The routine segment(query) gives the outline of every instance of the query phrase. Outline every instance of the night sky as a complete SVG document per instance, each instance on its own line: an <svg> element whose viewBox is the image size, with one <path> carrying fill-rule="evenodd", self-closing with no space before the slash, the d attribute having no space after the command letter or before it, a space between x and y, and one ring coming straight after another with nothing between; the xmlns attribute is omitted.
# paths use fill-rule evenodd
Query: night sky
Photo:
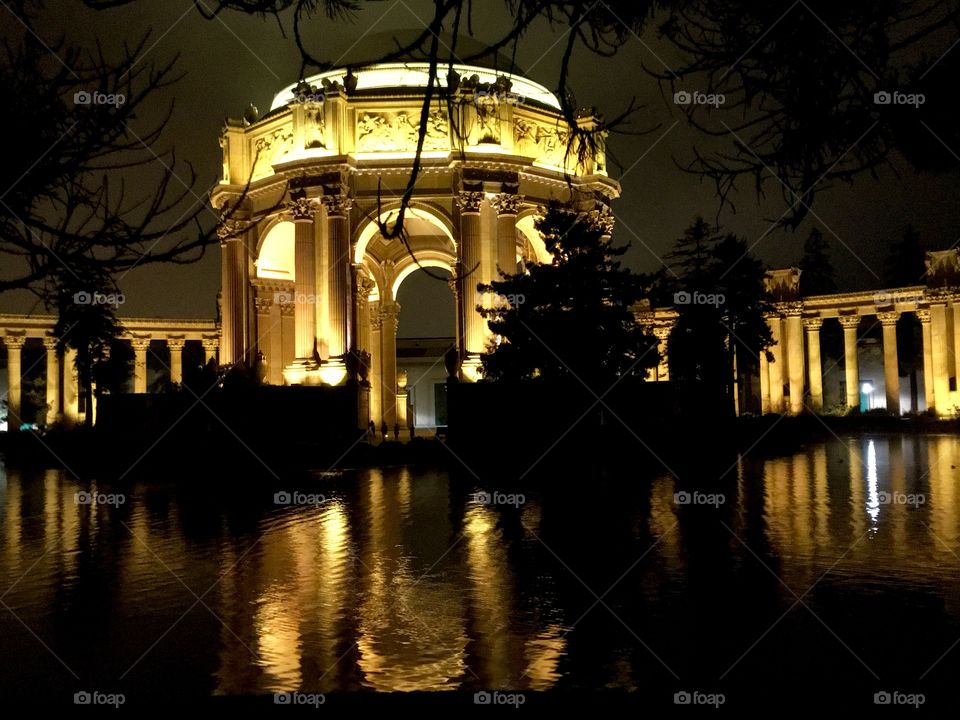
<svg viewBox="0 0 960 720"><path fill-rule="evenodd" d="M177 104L163 145L175 145L179 161L189 161L198 172L197 202L204 201L220 170L219 131L226 116L239 117L250 101L266 112L276 91L297 79L300 57L291 37L284 38L275 21L225 11L218 20L204 21L190 0L135 3L134 7L98 12L87 10L72 0L58 0L41 23L48 42L65 33L73 44L100 38L109 49L152 28L153 36L145 60L165 61L179 52L179 67L187 76L164 96ZM613 206L620 220L614 237L632 243L626 263L637 270L652 271L697 212L754 242L786 210L772 180L769 200L759 205L748 183L735 198L736 214L725 208L719 215L713 184L679 170L673 160L689 161L691 144L700 138L640 64L659 69L675 60L667 46L656 38L653 24L641 40L632 40L613 58L600 58L578 47L571 79L580 106L597 105L609 118L619 113L634 95L645 107L636 117L636 127L660 125L644 136L615 135L608 141L611 153L628 172L622 177L622 198ZM754 249L771 268L795 263L812 222L819 225L831 244L840 287L862 289L879 286L886 247L899 236L905 224L912 223L930 246L947 248L958 240L957 175L918 175L904 162L899 162L900 177L883 168L879 182L863 174L853 187L837 186L818 195L814 209L824 223L809 217L796 233L774 229ZM203 260L193 266L151 267L135 271L120 282L127 300L121 311L125 315L213 317L219 281L219 248L212 246ZM316 54L332 59L374 58L383 45L370 46L370 37L388 31L420 29L433 3L412 0L367 4L349 25L317 16L311 44ZM560 34L541 24L523 39L516 62L533 80L554 88L563 47ZM501 2L485 2L474 18L474 37L482 42L497 37L508 20ZM0 298L0 311L25 311L34 303L25 295L6 294ZM430 307L432 293L405 293L405 307ZM0 9L0 29L6 33L17 21ZM611 159L609 172L617 178L622 174Z"/></svg>

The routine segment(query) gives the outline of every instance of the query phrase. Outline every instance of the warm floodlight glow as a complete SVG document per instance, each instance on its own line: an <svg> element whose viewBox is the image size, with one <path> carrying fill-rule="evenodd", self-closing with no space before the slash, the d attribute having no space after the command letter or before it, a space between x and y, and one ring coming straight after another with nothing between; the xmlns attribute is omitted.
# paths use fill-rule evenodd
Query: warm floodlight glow
<svg viewBox="0 0 960 720"><path fill-rule="evenodd" d="M346 377L347 372L345 364L339 361L333 360L324 362L318 369L317 372L324 383L328 385L335 386L341 384Z"/></svg>
<svg viewBox="0 0 960 720"><path fill-rule="evenodd" d="M409 62L405 63L383 63L356 71L357 91L379 88L426 87L429 81L430 67L429 62ZM515 74L495 71L489 68L462 64L454 64L452 69L462 77L477 75L480 83L495 83L498 77L505 77L511 81L511 94L518 98L534 101L558 110L562 109L557 97L544 86ZM347 70L341 69L318 74L305 79L306 83L321 88L324 80L342 83ZM288 105L294 98L295 83L286 87L275 96L270 111ZM437 83L444 84L445 78L437 78Z"/></svg>
<svg viewBox="0 0 960 720"><path fill-rule="evenodd" d="M874 387L872 383L868 382L864 382L861 386L861 390L863 394L869 395L874 392Z"/></svg>

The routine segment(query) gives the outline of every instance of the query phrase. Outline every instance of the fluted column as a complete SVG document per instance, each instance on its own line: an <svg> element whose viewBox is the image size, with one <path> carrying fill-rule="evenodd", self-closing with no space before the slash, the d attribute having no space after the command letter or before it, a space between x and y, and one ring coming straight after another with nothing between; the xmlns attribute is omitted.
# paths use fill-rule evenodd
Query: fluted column
<svg viewBox="0 0 960 720"><path fill-rule="evenodd" d="M369 316L367 310L369 296L376 284L366 273L360 263L352 265L353 279L352 285L351 334L350 346L358 351L369 350Z"/></svg>
<svg viewBox="0 0 960 720"><path fill-rule="evenodd" d="M400 307L399 303L381 301L381 353L382 375L381 379L382 415L391 431L397 420L397 367L396 346L397 324Z"/></svg>
<svg viewBox="0 0 960 720"><path fill-rule="evenodd" d="M934 396L934 406L938 416L951 416L953 411L950 401L948 367L948 357L949 347L946 322L946 306L942 303L930 304L931 323L931 344Z"/></svg>
<svg viewBox="0 0 960 720"><path fill-rule="evenodd" d="M79 406L79 399L80 395L76 364L77 350L71 347L66 347L64 354L64 386L63 411L66 424L71 427L79 422L80 415Z"/></svg>
<svg viewBox="0 0 960 720"><path fill-rule="evenodd" d="M244 334L246 292L244 292L246 252L244 245L244 235L241 223L233 220L226 220L218 230L221 250L221 334L222 338L221 363L231 365L244 360Z"/></svg>
<svg viewBox="0 0 960 720"><path fill-rule="evenodd" d="M19 430L21 424L22 376L21 352L26 340L25 334L14 335L6 334L3 339L8 354L7 377L7 413L8 431L14 431Z"/></svg>
<svg viewBox="0 0 960 720"><path fill-rule="evenodd" d="M811 408L814 412L821 412L823 408L823 397L822 374L820 343L820 331L822 324L822 318L806 318L803 322L806 333L808 384L810 392Z"/></svg>
<svg viewBox="0 0 960 720"><path fill-rule="evenodd" d="M378 301L370 304L367 310L370 328L369 351L371 356L369 377L370 389L370 416L379 429L381 421L385 419L383 412L383 401L382 336L382 316L380 312L380 302Z"/></svg>
<svg viewBox="0 0 960 720"><path fill-rule="evenodd" d="M790 400L789 413L794 416L802 413L804 405L804 357L803 338L802 309L800 303L791 303L787 309L785 322L786 328L787 364Z"/></svg>
<svg viewBox="0 0 960 720"><path fill-rule="evenodd" d="M933 370L931 314L929 309L922 309L915 311L916 318L921 322L922 334L922 345L924 392L926 410L931 411L935 410Z"/></svg>
<svg viewBox="0 0 960 720"><path fill-rule="evenodd" d="M316 367L315 353L316 345L316 312L315 215L319 207L316 200L300 197L288 204L295 227L295 356L294 365L302 369L311 369Z"/></svg>
<svg viewBox="0 0 960 720"><path fill-rule="evenodd" d="M185 337L168 337L166 342L170 355L170 382L180 384L183 382L182 357L182 352L185 345Z"/></svg>
<svg viewBox="0 0 960 720"><path fill-rule="evenodd" d="M769 409L771 413L781 413L785 412L783 390L784 386L785 366L786 365L782 329L783 322L779 315L767 316L767 321L774 344L770 348L773 355L773 361L768 363L769 379L769 396L770 400Z"/></svg>
<svg viewBox="0 0 960 720"><path fill-rule="evenodd" d="M480 269L482 254L482 234L480 208L484 195L478 191L461 191L457 199L460 209L460 235L458 268L460 309L463 336L461 372L466 380L475 380L479 377L480 355L485 351L485 321L476 308L482 304L482 298L476 287L481 279Z"/></svg>
<svg viewBox="0 0 960 720"><path fill-rule="evenodd" d="M900 415L899 380L899 369L896 330L896 324L899 317L899 312L879 312L877 316L882 325L884 380L885 385L886 407L888 412L896 415Z"/></svg>
<svg viewBox="0 0 960 720"><path fill-rule="evenodd" d="M857 343L857 333L860 321L860 315L841 316L839 320L843 329L844 341L845 374L846 392L846 402L848 410L858 409L860 405L859 366Z"/></svg>
<svg viewBox="0 0 960 720"><path fill-rule="evenodd" d="M769 363L767 359L767 352L762 350L759 354L759 368L760 390L761 414L764 415L771 412L770 384L769 371Z"/></svg>
<svg viewBox="0 0 960 720"><path fill-rule="evenodd" d="M142 394L146 392L147 386L147 353L150 343L150 337L140 337L134 336L131 340L131 345L134 351L135 356L134 363L134 393Z"/></svg>
<svg viewBox="0 0 960 720"><path fill-rule="evenodd" d="M351 271L349 216L352 200L344 194L331 194L322 196L327 212L327 230L329 254L328 277L328 311L330 336L328 340L329 357L342 360L349 349L351 330L350 306L353 295Z"/></svg>
<svg viewBox="0 0 960 720"><path fill-rule="evenodd" d="M522 198L519 194L511 193L501 193L496 195L492 203L497 212L497 265L501 275L512 275L516 273L516 217L519 211Z"/></svg>
<svg viewBox="0 0 960 720"><path fill-rule="evenodd" d="M45 349L46 361L46 414L45 421L48 426L53 424L61 413L60 400L60 357L57 351L57 339L51 336L43 337L43 344Z"/></svg>
<svg viewBox="0 0 960 720"><path fill-rule="evenodd" d="M667 326L654 327L653 332L658 341L657 351L659 356L659 361L656 370L655 381L669 381L668 341L672 328Z"/></svg>

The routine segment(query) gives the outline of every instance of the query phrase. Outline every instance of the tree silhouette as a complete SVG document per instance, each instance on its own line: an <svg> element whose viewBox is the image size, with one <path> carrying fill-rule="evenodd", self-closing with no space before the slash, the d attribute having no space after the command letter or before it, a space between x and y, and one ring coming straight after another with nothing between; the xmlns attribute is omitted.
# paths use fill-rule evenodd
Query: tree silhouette
<svg viewBox="0 0 960 720"><path fill-rule="evenodd" d="M800 280L800 289L803 296L819 295L837 293L837 287L833 267L829 254L829 243L819 228L813 227L804 243L803 254L798 264L801 271Z"/></svg>
<svg viewBox="0 0 960 720"><path fill-rule="evenodd" d="M919 285L923 282L926 271L925 261L926 251L919 234L912 225L908 224L904 229L900 240L893 244L890 248L884 264L884 282L887 287L893 288Z"/></svg>
<svg viewBox="0 0 960 720"><path fill-rule="evenodd" d="M597 390L604 392L615 379L627 375L643 378L647 369L658 365L656 339L637 324L632 307L645 294L645 278L621 267L619 260L628 246L616 246L593 214L578 212L553 202L535 225L554 261L550 264L531 262L521 272L479 287L480 293L494 293L499 299L495 308L478 308L496 337L482 358L484 377L495 380L565 379L575 376Z"/></svg>
<svg viewBox="0 0 960 720"><path fill-rule="evenodd" d="M679 316L668 341L671 379L704 388L705 400L729 414L733 411L734 385L738 376L748 377L757 370L761 351L772 361L772 356L767 350L773 343L764 314L773 310L764 283L765 271L760 261L750 256L747 242L733 235L723 235L698 216L677 241L673 251L665 257L670 274L660 274L660 299L671 297Z"/></svg>

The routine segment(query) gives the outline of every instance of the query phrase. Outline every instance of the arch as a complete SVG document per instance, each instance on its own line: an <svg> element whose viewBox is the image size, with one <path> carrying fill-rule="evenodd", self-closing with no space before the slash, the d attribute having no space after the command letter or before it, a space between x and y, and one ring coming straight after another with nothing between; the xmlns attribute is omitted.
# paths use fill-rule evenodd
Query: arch
<svg viewBox="0 0 960 720"><path fill-rule="evenodd" d="M414 272L423 268L437 268L445 270L453 275L456 262L455 257L435 252L428 252L417 256L417 263L410 257L396 269L391 288L391 297L395 300L398 296L399 289L404 279Z"/></svg>
<svg viewBox="0 0 960 720"><path fill-rule="evenodd" d="M518 216L516 223L516 227L530 244L534 251L537 261L544 264L552 264L553 258L546 248L543 240L539 232L535 229L534 224L539 214L536 210L530 210Z"/></svg>
<svg viewBox="0 0 960 720"><path fill-rule="evenodd" d="M283 220L273 224L265 234L258 250L256 266L257 277L267 279L295 280L295 237L294 222Z"/></svg>
<svg viewBox="0 0 960 720"><path fill-rule="evenodd" d="M440 230L439 234L445 236L455 248L456 242L453 231L452 221L445 213L436 208L417 203L409 206L405 215L406 228L410 235L425 234L436 235L436 232L425 232L425 230ZM374 217L370 215L364 219L356 236L353 263L361 263L365 255L370 241L379 234L379 229ZM379 215L379 222L388 223L395 218L400 205L399 201L393 203Z"/></svg>

